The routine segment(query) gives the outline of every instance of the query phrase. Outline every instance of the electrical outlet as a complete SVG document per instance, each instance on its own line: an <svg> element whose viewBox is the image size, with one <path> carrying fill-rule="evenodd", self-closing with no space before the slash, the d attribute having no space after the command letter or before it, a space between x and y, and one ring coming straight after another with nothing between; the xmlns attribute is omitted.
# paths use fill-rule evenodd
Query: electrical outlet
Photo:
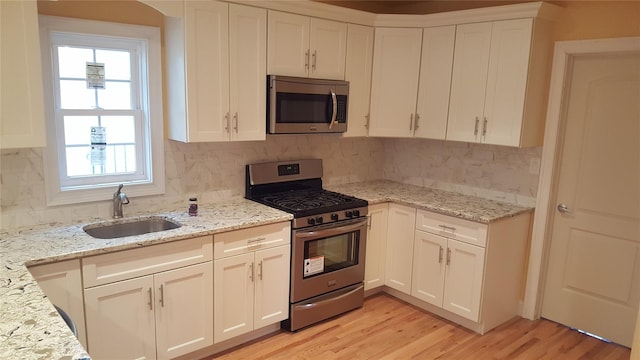
<svg viewBox="0 0 640 360"><path fill-rule="evenodd" d="M538 158L532 158L530 161L530 165L529 170L530 174L536 175L539 174L540 166L540 159Z"/></svg>

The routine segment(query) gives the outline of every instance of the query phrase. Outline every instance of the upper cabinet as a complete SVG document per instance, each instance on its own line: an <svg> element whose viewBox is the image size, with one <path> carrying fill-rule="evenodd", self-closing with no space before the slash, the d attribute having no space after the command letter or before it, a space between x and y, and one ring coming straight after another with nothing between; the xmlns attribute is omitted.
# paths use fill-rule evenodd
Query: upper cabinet
<svg viewBox="0 0 640 360"><path fill-rule="evenodd" d="M197 142L255 140L265 140L266 88L264 84L266 77L266 10L240 5L214 1L204 2L185 2L184 17L166 17L167 86L169 117L169 138L185 142Z"/></svg>
<svg viewBox="0 0 640 360"><path fill-rule="evenodd" d="M421 29L393 28L376 28L376 43L374 57L370 135L375 136L406 137L415 137L441 139L445 138L455 35L455 25Z"/></svg>
<svg viewBox="0 0 640 360"><path fill-rule="evenodd" d="M352 24L348 24L347 49L345 80L349 82L349 88L350 92L348 108L348 127L345 136L365 136L368 134L370 97L372 70L374 37L374 29L370 27Z"/></svg>
<svg viewBox="0 0 640 360"><path fill-rule="evenodd" d="M268 74L343 80L345 76L345 64L347 36L347 24L338 22L276 11L268 11Z"/></svg>
<svg viewBox="0 0 640 360"><path fill-rule="evenodd" d="M45 134L44 100L43 91L37 7L36 1L32 0L22 1L0 1L0 132L0 149L11 148L42 147L46 145Z"/></svg>
<svg viewBox="0 0 640 360"><path fill-rule="evenodd" d="M512 146L540 146L542 140L546 99L546 81L548 77L549 51L549 29L543 22L529 18L460 25L457 27L453 72L446 140L453 140Z"/></svg>

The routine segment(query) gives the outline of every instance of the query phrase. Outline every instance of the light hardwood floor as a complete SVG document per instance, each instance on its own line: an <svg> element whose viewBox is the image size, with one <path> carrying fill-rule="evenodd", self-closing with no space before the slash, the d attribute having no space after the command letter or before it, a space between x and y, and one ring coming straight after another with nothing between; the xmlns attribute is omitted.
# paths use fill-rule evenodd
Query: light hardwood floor
<svg viewBox="0 0 640 360"><path fill-rule="evenodd" d="M295 333L281 332L206 359L347 359L510 359L590 359L607 360L630 359L630 349L601 341L547 320L532 321L520 318L516 318L482 336L385 294L378 294L366 299L364 307Z"/></svg>

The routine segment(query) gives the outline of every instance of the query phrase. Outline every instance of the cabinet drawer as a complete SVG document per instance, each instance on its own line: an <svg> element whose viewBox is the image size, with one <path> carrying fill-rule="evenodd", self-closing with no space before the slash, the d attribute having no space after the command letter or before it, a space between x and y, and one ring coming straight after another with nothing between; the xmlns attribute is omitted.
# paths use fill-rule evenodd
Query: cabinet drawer
<svg viewBox="0 0 640 360"><path fill-rule="evenodd" d="M82 259L82 269L84 284L84 288L95 286L155 273L212 260L213 254L213 246L212 235L189 239L135 249L87 257Z"/></svg>
<svg viewBox="0 0 640 360"><path fill-rule="evenodd" d="M214 235L214 258L217 259L242 254L253 251L282 245L289 244L291 235L290 222L277 223L222 233Z"/></svg>
<svg viewBox="0 0 640 360"><path fill-rule="evenodd" d="M449 238L454 239L474 245L483 247L486 246L487 230L487 225L444 215L434 213L422 210L417 211L416 229Z"/></svg>

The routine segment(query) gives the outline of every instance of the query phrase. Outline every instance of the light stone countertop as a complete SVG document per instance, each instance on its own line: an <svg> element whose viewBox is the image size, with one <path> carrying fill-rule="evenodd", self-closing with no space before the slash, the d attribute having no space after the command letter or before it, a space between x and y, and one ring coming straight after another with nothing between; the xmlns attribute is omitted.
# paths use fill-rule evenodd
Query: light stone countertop
<svg viewBox="0 0 640 360"><path fill-rule="evenodd" d="M485 224L533 210L533 208L477 197L465 195L458 193L406 184L385 180L375 180L366 182L352 183L341 185L326 185L326 189L346 194L367 200L370 205L385 202L393 202L421 209Z"/></svg>
<svg viewBox="0 0 640 360"><path fill-rule="evenodd" d="M186 209L145 214L125 218L125 220L152 215L169 218L183 224L179 229L109 240L92 238L82 230L83 224L64 226L43 226L33 230L12 234L0 234L0 359L89 359L89 355L73 335L38 286L26 267L36 265L133 248L283 221L291 220L293 215L244 199L235 199L208 206L200 206L197 218L188 216ZM398 203L482 223L487 223L531 210L531 208L450 192L382 180L376 181L326 186L330 190L340 192L367 200L372 204L392 201Z"/></svg>

